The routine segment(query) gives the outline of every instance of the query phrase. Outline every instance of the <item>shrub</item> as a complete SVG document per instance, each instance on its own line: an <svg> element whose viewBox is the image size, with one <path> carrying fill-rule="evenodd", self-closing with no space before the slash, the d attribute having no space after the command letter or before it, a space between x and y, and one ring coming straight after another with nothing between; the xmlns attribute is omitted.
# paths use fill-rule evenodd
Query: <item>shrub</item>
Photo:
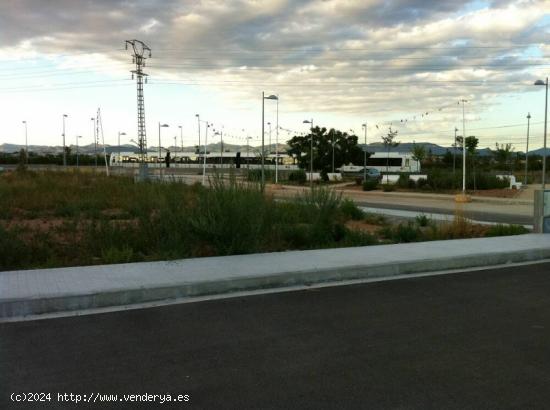
<svg viewBox="0 0 550 410"><path fill-rule="evenodd" d="M340 206L340 210L343 215L349 219L356 220L362 220L366 214L362 210L358 208L354 201L346 198L342 202Z"/></svg>
<svg viewBox="0 0 550 410"><path fill-rule="evenodd" d="M416 184L415 181L411 180L409 174L401 174L398 179L397 184L398 187L408 189L412 189L416 188Z"/></svg>
<svg viewBox="0 0 550 410"><path fill-rule="evenodd" d="M307 180L307 176L304 170L297 170L290 172L288 176L288 180L294 182L301 184L304 184Z"/></svg>
<svg viewBox="0 0 550 410"><path fill-rule="evenodd" d="M490 237L497 236L502 236L519 235L529 233L528 229L523 226L519 225L509 225L497 224L499 225L494 225L489 228L484 236Z"/></svg>
<svg viewBox="0 0 550 410"><path fill-rule="evenodd" d="M378 185L378 180L371 178L367 178L363 183L363 191L371 191L377 189Z"/></svg>
<svg viewBox="0 0 550 410"><path fill-rule="evenodd" d="M217 178L212 181L211 189L200 191L197 205L194 209L189 222L193 232L198 240L209 243L220 255L250 253L260 248L265 238L263 234L265 230L265 213L269 211L272 203L262 194L259 186L239 184L233 178L228 184Z"/></svg>
<svg viewBox="0 0 550 410"><path fill-rule="evenodd" d="M416 222L420 227L424 227L428 226L429 222L429 218L426 215L422 214L415 217Z"/></svg>
<svg viewBox="0 0 550 410"><path fill-rule="evenodd" d="M381 185L384 192L390 192L395 191L395 185L391 184L383 184Z"/></svg>
<svg viewBox="0 0 550 410"><path fill-rule="evenodd" d="M262 169L253 169L251 170L247 170L247 180L253 182L261 182ZM268 169L264 169L264 177L265 181L274 181L275 174L274 171Z"/></svg>
<svg viewBox="0 0 550 410"><path fill-rule="evenodd" d="M379 214L369 213L365 213L364 220L366 223L374 225L387 225L387 220L385 216Z"/></svg>
<svg viewBox="0 0 550 410"><path fill-rule="evenodd" d="M416 183L416 187L420 189L425 189L426 186L430 187L429 186L428 182L426 178L419 178Z"/></svg>
<svg viewBox="0 0 550 410"><path fill-rule="evenodd" d="M398 243L405 243L418 241L421 237L421 232L418 227L414 226L413 222L409 222L406 224L400 224L396 226L389 226L382 229L383 236L392 241Z"/></svg>

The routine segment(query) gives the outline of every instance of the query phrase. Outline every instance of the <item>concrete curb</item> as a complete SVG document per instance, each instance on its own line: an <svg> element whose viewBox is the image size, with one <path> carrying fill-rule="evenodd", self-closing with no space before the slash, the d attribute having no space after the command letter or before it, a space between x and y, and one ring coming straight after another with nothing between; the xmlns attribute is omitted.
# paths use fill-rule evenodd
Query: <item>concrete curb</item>
<svg viewBox="0 0 550 410"><path fill-rule="evenodd" d="M315 260L325 252L333 256L338 249L319 251L286 252L282 253L211 258L206 263L216 262L219 269L241 269L249 263L255 263L262 258L273 259L268 264L280 258L283 271L275 272L272 267L256 274L254 269L244 274L224 270L224 275L212 278L201 272L192 279L175 275L171 283L141 283L131 277L132 267L154 277L159 266L164 266L169 270L169 262L117 265L36 271L0 272L0 279L4 275L29 273L48 281L47 276L52 273L65 272L69 269L83 280L94 268L112 272L122 266L126 270L119 276L114 272L111 289L89 291L95 286L83 287L80 292L59 290L59 276L51 275L51 280L59 292L36 294L29 296L10 297L8 286L3 286L0 281L0 321L18 317L85 310L188 298L285 287L362 279L366 279L458 269L462 269L550 259L550 237L540 241L540 245L531 245L527 248L514 250L510 249L511 238L521 243L522 237L536 242L541 235L524 235L513 237L473 239L479 243L492 243L498 249L498 239L509 238L501 249L487 252L476 245L470 248L477 250L451 256L411 257L394 262L370 263L368 258L362 263L351 262L344 267L330 262L325 266ZM444 246L459 246L467 240L453 240L419 244L385 245L362 248L342 248L343 258L363 252L397 252L405 247L414 247L423 252L432 244L440 249ZM283 269L293 257L307 260L298 270ZM196 266L200 271L201 260L189 260L188 266ZM184 261L174 262L171 267L177 270ZM308 256L313 259L307 264Z"/></svg>

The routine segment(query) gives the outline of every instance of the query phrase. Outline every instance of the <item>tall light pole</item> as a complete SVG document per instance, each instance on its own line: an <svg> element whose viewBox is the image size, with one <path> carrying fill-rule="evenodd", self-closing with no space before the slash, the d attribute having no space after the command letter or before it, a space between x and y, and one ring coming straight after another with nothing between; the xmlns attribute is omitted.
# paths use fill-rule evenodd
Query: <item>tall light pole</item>
<svg viewBox="0 0 550 410"><path fill-rule="evenodd" d="M78 169L79 165L79 139L83 137L81 136L76 136L76 166Z"/></svg>
<svg viewBox="0 0 550 410"><path fill-rule="evenodd" d="M533 85L541 86L541 85L546 87L545 101L545 105L544 136L543 157L542 168L543 166L542 175L542 185L541 187L543 191L545 190L546 174L546 158L547 152L546 154L547 142L547 123L548 101L548 76L545 82L541 80L537 80Z"/></svg>
<svg viewBox="0 0 550 410"><path fill-rule="evenodd" d="M278 100L278 97L275 95L271 95L265 98L265 92L262 92L262 134L261 167L261 189L263 193L265 185L265 100Z"/></svg>
<svg viewBox="0 0 550 410"><path fill-rule="evenodd" d="M29 158L28 143L28 133L27 122L26 120L21 122L24 124L25 130L25 141L26 151L25 149L26 155L26 161L27 165L29 162Z"/></svg>
<svg viewBox="0 0 550 410"><path fill-rule="evenodd" d="M96 134L97 132L96 123L96 119L97 118L93 117L90 119L92 122L93 133L94 147L95 165L96 168L97 166L97 138Z"/></svg>
<svg viewBox="0 0 550 410"><path fill-rule="evenodd" d="M275 151L276 155L275 170L275 183L278 184L278 161L279 163L278 146L279 126L279 97L277 94L276 113L276 146Z"/></svg>
<svg viewBox="0 0 550 410"><path fill-rule="evenodd" d="M457 134L458 128L455 127L454 130L454 136L453 155L453 177L454 177L456 169L456 158L457 140ZM453 181L453 185L454 187L454 183Z"/></svg>
<svg viewBox="0 0 550 410"><path fill-rule="evenodd" d="M200 119L200 115L198 114L194 115L196 116L198 123L198 152L200 155L200 124L201 120Z"/></svg>
<svg viewBox="0 0 550 410"><path fill-rule="evenodd" d="M124 132L120 132L119 130L118 135L118 161L121 162L121 146L120 137L122 136L126 136L126 133Z"/></svg>
<svg viewBox="0 0 550 410"><path fill-rule="evenodd" d="M63 122L63 165L65 167L67 166L66 147L65 134L66 136L66 127L65 120L68 116L67 114L63 114L63 118L62 116Z"/></svg>
<svg viewBox="0 0 550 410"><path fill-rule="evenodd" d="M467 100L462 99L461 102L462 102L463 120L463 173L463 187L462 191L464 198L466 194L466 148L465 143L466 139L465 122L465 102L467 102Z"/></svg>
<svg viewBox="0 0 550 410"><path fill-rule="evenodd" d="M365 144L364 153L364 181L366 181L367 175L367 122L365 122L362 126L364 129L365 134L364 135L364 146Z"/></svg>
<svg viewBox="0 0 550 410"><path fill-rule="evenodd" d="M247 149L246 153L247 157L247 169L249 169L250 163L249 156L250 140L253 138L248 135L247 136L246 138L247 142Z"/></svg>
<svg viewBox="0 0 550 410"><path fill-rule="evenodd" d="M220 137L220 165L222 176L222 178L224 174L223 169L223 151L224 153L223 144L223 131L221 130L219 131L215 131L214 136L219 135Z"/></svg>
<svg viewBox="0 0 550 410"><path fill-rule="evenodd" d="M161 128L167 128L170 126L167 124L161 124L159 121L158 125L159 129L158 136L159 134L159 138L158 145L159 143L158 152L159 170L159 175L162 174L162 168L161 149Z"/></svg>
<svg viewBox="0 0 550 410"><path fill-rule="evenodd" d="M204 151L203 166L203 170L202 185L205 186L206 178L206 172L207 152L207 142L208 128L212 125L205 121L206 130L205 131Z"/></svg>
<svg viewBox="0 0 550 410"><path fill-rule="evenodd" d="M271 141L272 129L271 122L268 122L269 129L269 133L268 150L268 155L269 155L271 148Z"/></svg>
<svg viewBox="0 0 550 410"><path fill-rule="evenodd" d="M184 150L183 137L183 129L182 125L179 125L178 127L180 130L180 135L181 149L182 154Z"/></svg>
<svg viewBox="0 0 550 410"><path fill-rule="evenodd" d="M525 161L525 168L524 185L527 185L528 164L529 141L530 122L531 116L529 112L526 118L527 118L527 133L526 142Z"/></svg>
<svg viewBox="0 0 550 410"><path fill-rule="evenodd" d="M313 181L312 177L313 171L313 119L309 120L304 120L303 123L306 124L310 124L310 136L311 134L310 143L310 186L313 187Z"/></svg>

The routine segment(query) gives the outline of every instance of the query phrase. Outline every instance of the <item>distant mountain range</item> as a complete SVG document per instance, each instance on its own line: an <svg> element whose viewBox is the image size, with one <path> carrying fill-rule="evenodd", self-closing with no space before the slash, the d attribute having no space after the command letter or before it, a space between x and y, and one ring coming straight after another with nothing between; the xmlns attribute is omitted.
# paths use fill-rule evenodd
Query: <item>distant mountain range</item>
<svg viewBox="0 0 550 410"><path fill-rule="evenodd" d="M53 146L29 145L29 151L41 154L58 154L62 152L62 146ZM120 152L137 152L137 147L126 143L125 145L117 146L106 145L105 150L108 154ZM5 143L0 145L0 152L7 153L17 153L26 147L23 145ZM223 143L223 147L224 151L235 152L239 151L244 152L248 151L246 145L236 145ZM94 154L96 148L93 144L78 146L78 152L81 154ZM207 144L207 151L212 152L221 151L221 145L219 142L214 144ZM182 152L182 146L175 147L171 146L169 147L162 147L163 151L167 149L173 152ZM183 152L194 152L196 148L195 146L183 146ZM265 151L274 151L276 146L274 143L271 146L265 145ZM154 153L158 151L158 146L152 146L148 148L148 152ZM259 152L262 148L249 146L248 149L251 152ZM278 144L279 150L286 150L286 145ZM76 153L76 145L70 145L71 152ZM97 146L98 153L103 153L103 146ZM201 152L205 149L201 146Z"/></svg>
<svg viewBox="0 0 550 410"><path fill-rule="evenodd" d="M424 146L427 152L431 150L432 154L436 156L442 156L448 151L453 152L453 147L446 147L431 143L423 142L417 142L416 145ZM29 145L29 151L41 154L56 154L62 152L62 146L57 146ZM107 153L125 152L134 152L138 149L133 145L126 144L119 146L106 145L105 149ZM0 152L7 153L15 153L26 147L22 145L5 143L0 145ZM404 142L393 148L390 148L390 152L411 152L414 144ZM224 151L235 152L246 152L247 146L243 145L224 144L223 147ZM384 152L387 150L382 143L372 143L367 145L369 152ZM78 146L79 153L84 154L94 154L94 144ZM222 150L219 142L215 144L207 144L207 152L214 152ZM484 156L491 155L491 150L488 148L482 148L477 151L479 156ZM543 155L544 149L540 148L535 150L529 151L529 154L538 155ZM183 152L195 152L195 146L187 146L183 147ZM181 152L181 147L163 147L163 150L167 148L172 152ZM251 146L247 149L251 152L259 152L261 147L253 147ZM266 151L275 151L275 144L265 147ZM283 144L279 144L279 151L286 150L287 146ZM149 152L154 152L158 151L158 147L149 147ZM76 146L71 144L70 148L72 152L76 152ZM103 146L97 146L98 152L103 152ZM546 148L546 156L550 155L550 148ZM364 143L359 145L364 148ZM201 145L201 153L204 148ZM461 150L457 148L457 154ZM523 151L516 151L521 153Z"/></svg>

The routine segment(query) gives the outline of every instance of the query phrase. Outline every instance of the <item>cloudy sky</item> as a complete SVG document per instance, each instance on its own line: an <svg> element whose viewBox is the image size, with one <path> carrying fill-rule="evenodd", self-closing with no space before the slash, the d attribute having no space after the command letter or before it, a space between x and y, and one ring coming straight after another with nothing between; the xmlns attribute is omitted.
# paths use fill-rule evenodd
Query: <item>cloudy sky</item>
<svg viewBox="0 0 550 410"><path fill-rule="evenodd" d="M0 7L0 108L2 115L0 143L24 143L23 119L29 122L29 144L61 145L62 115L67 113L67 143L74 144L77 135L81 135L80 145L93 142L91 118L101 106L106 143L116 144L117 131L125 131L122 143L136 138L136 90L129 71L133 69L130 51L124 50L124 39L140 39L153 50L145 70L151 77L145 89L146 116L149 145L158 145L158 121L171 125L163 130L163 146L172 145L176 135L180 144L180 124L185 146L197 144L197 114L224 131L226 142L244 144L248 135L257 146L261 128L261 92L279 95L280 141L308 129L302 120L313 118L315 125L356 131L364 139L361 124L368 123L368 141L378 141L390 125L399 132L400 141L427 141L450 146L455 126L462 132L462 99L466 100L466 134L479 136L482 147L494 147L495 142L516 144L516 150L524 150L527 112L532 114L532 145L542 146L544 110L544 87L534 87L533 81L548 76L550 48L550 0L504 0L461 2L454 0L200 0L1 0ZM275 103L266 100L266 121L273 124L273 143L275 138Z"/></svg>

